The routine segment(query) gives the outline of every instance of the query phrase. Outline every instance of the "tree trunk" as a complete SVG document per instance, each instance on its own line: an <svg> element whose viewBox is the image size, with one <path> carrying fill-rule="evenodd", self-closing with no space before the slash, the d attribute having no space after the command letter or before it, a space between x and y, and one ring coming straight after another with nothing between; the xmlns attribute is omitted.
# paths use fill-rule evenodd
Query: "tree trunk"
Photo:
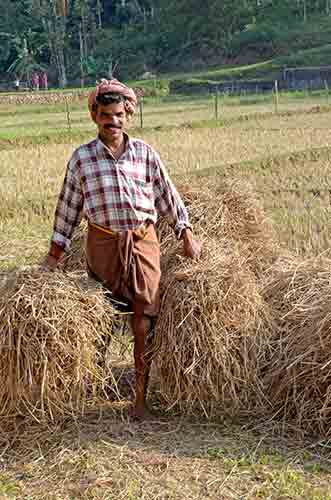
<svg viewBox="0 0 331 500"><path fill-rule="evenodd" d="M81 11L81 31L82 35L83 51L84 57L86 58L89 52L88 49L88 22L87 13L85 9Z"/></svg>
<svg viewBox="0 0 331 500"><path fill-rule="evenodd" d="M303 22L306 23L307 21L307 9L306 0L303 0Z"/></svg>
<svg viewBox="0 0 331 500"><path fill-rule="evenodd" d="M101 29L102 29L102 10L101 1L99 0L97 0L97 6L96 4L97 10L98 28Z"/></svg>
<svg viewBox="0 0 331 500"><path fill-rule="evenodd" d="M59 85L62 89L67 86L67 81L65 61L64 50L64 45L66 33L66 20L64 16L58 16L57 12L58 12L59 5L53 1L47 2L45 7L43 19L43 24L48 35L48 40L51 56L55 63L57 71ZM63 1L62 5L67 5L67 3Z"/></svg>
<svg viewBox="0 0 331 500"><path fill-rule="evenodd" d="M66 36L65 18L59 18L56 20L58 26L56 32L56 42L59 62L58 66L59 74L59 84L61 88L65 88L67 85L67 80L65 62L64 50L65 34Z"/></svg>
<svg viewBox="0 0 331 500"><path fill-rule="evenodd" d="M79 36L80 56L80 80L81 88L83 88L85 83L85 79L83 62L84 58L84 48L82 32L82 25L80 22L79 29Z"/></svg>

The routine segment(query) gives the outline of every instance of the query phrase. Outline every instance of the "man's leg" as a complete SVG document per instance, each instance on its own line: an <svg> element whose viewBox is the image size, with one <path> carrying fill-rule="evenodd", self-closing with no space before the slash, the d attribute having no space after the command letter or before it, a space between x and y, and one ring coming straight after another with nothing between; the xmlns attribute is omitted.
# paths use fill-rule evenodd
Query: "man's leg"
<svg viewBox="0 0 331 500"><path fill-rule="evenodd" d="M148 334L152 325L151 319L140 313L134 312L132 318L132 327L134 338L134 354L136 378L136 397L133 410L131 415L140 418L144 418L148 413L146 406L146 399L149 375L152 360L152 356L150 347L147 343Z"/></svg>

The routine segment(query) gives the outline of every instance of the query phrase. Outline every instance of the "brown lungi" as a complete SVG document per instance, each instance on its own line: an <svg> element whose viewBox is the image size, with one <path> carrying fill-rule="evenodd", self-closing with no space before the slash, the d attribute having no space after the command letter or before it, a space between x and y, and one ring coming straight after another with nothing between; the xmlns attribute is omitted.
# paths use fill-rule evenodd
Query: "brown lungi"
<svg viewBox="0 0 331 500"><path fill-rule="evenodd" d="M159 286L160 280L160 249L155 229L153 224L144 225L136 230L109 234L102 228L89 224L86 248L87 265L90 270L112 293L114 299L123 300L129 303L134 312L153 317L157 316L160 306Z"/></svg>

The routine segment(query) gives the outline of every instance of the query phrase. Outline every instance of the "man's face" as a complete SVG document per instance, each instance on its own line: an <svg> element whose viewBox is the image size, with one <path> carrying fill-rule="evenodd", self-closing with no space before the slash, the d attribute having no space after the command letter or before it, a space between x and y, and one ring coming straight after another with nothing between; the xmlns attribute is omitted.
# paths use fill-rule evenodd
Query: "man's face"
<svg viewBox="0 0 331 500"><path fill-rule="evenodd" d="M119 103L113 103L106 105L98 104L97 108L96 121L101 139L105 142L111 144L116 141L120 138L127 123L128 119L123 102Z"/></svg>

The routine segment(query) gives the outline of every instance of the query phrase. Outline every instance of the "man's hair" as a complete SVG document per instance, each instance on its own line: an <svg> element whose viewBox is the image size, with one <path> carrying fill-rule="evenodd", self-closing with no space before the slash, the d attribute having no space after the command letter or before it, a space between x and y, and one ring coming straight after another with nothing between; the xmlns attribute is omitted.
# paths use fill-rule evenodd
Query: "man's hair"
<svg viewBox="0 0 331 500"><path fill-rule="evenodd" d="M115 103L121 103L121 102L125 104L126 99L125 98L125 97L120 94L114 93L102 93L104 94L99 94L96 96L95 103L95 112L98 104L105 105L107 105Z"/></svg>

